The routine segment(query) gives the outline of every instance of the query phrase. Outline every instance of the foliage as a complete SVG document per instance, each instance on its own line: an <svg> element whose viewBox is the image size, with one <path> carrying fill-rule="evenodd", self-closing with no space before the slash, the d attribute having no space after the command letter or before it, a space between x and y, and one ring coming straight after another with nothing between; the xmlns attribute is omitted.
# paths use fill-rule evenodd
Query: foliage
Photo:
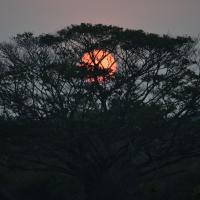
<svg viewBox="0 0 200 200"><path fill-rule="evenodd" d="M8 43L0 43L0 99L1 119L0 124L2 149L0 162L3 166L40 171L55 171L77 177L85 186L89 195L94 187L96 182L102 178L103 174L119 161L127 160L129 155L134 156L142 152L146 157L143 163L138 162L137 167L142 169L153 162L160 162L160 168L163 164L163 159L172 156L184 156L197 151L197 146L195 142L198 137L199 126L190 119L200 111L200 85L199 73L190 66L198 68L198 63L191 54L194 50L195 41L188 37L179 37L175 38L165 35L161 36L137 30L122 29L118 27L101 25L82 24L70 26L51 35L50 34L35 36L31 33L19 34ZM87 65L83 66L81 59L84 54L94 50L103 50L112 54L117 64L117 72L109 77L110 70L102 70L98 68L98 64L92 72ZM98 75L108 77L105 81L98 81ZM91 82L86 80L89 74L96 80ZM191 144L186 142L193 137Z"/></svg>
<svg viewBox="0 0 200 200"><path fill-rule="evenodd" d="M12 42L1 44L0 48L1 66L1 72L0 99L2 110L2 115L7 118L32 119L39 119L59 117L65 119L85 116L85 113L92 112L100 112L110 110L119 102L117 106L124 105L130 108L135 105L136 102L141 105L159 105L165 112L165 117L190 114L196 111L199 104L199 82L198 75L188 68L190 64L188 52L191 48L193 41L189 38L171 38L168 36L159 36L155 34L149 34L142 31L126 30L117 27L98 25L82 24L79 26L73 25L56 33L55 35L42 35L37 37L30 33L25 33L14 37ZM95 49L101 49L111 53L114 57L118 66L118 71L107 83L96 81L95 83L89 84L84 78L89 72L87 67L80 67L81 58L85 52L89 52ZM98 74L92 76L98 76L99 73L109 73L105 71L99 71L97 67Z"/></svg>

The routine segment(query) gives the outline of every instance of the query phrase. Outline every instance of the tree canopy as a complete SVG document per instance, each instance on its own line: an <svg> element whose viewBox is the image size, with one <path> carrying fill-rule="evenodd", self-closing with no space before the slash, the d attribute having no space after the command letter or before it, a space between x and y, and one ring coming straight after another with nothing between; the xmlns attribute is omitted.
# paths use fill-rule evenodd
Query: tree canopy
<svg viewBox="0 0 200 200"><path fill-rule="evenodd" d="M116 108L126 107L131 108L140 105L154 105L162 107L164 117L176 116L193 113L199 105L198 87L198 75L193 72L189 67L191 66L189 55L193 42L191 38L186 38L182 37L172 38L166 35L162 36L150 33L146 33L141 30L129 30L111 26L84 24L79 25L73 25L57 32L56 34L50 35L50 34L35 36L31 33L20 34L13 38L10 43L2 43L0 47L1 73L0 95L1 113L4 117L37 119L57 117L66 118L81 117L80 113L95 112L102 112ZM80 69L81 59L84 53L96 50L104 50L112 54L117 64L117 73L111 77L109 81L103 83L97 82L90 84L83 79L87 74L91 73L96 76L100 73L105 76L108 71L95 69L95 71L88 70L88 66Z"/></svg>

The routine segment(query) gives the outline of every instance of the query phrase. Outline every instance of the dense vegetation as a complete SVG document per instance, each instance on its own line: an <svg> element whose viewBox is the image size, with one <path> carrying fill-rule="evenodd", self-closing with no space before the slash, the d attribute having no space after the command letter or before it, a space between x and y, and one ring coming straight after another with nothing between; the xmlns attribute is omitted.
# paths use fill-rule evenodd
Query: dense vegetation
<svg viewBox="0 0 200 200"><path fill-rule="evenodd" d="M162 36L144 32L140 30L125 30L119 27L99 25L81 24L68 27L52 35L46 34L35 36L31 33L19 34L8 43L0 43L0 111L1 119L0 123L1 151L0 162L2 166L12 169L53 172L74 176L84 186L85 196L81 198L98 199L97 189L106 184L105 177L112 173L124 176L120 169L115 173L116 168L122 168L134 174L137 179L134 184L138 186L140 178L170 164L178 161L187 157L197 156L199 149L199 126L197 117L200 109L200 79L198 57L195 47L195 41L188 37L180 37L174 38L166 35ZM83 54L95 50L103 50L113 55L117 65L117 72L110 77L109 69L99 69L98 64L91 70L90 66L80 62ZM93 77L95 81L88 82L85 78L89 75ZM98 81L99 76L105 77L105 81ZM114 198L122 199L119 195ZM123 199L129 199L125 195ZM135 198L139 194L135 193ZM113 198L108 196L103 198Z"/></svg>

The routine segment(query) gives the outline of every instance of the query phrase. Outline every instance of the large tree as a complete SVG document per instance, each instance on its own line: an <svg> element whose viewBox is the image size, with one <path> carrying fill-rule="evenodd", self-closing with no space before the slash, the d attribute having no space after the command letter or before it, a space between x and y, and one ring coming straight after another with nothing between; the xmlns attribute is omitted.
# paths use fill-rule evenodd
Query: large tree
<svg viewBox="0 0 200 200"><path fill-rule="evenodd" d="M141 30L130 30L112 26L81 24L68 27L53 34L34 36L31 32L18 35L9 42L0 44L0 99L1 115L4 120L2 124L2 143L6 146L2 151L2 165L13 166L23 169L44 170L53 170L78 177L89 185L96 179L100 178L103 173L123 157L128 155L132 158L140 152L146 155L144 163L134 163L144 167L156 160L161 160L167 156L182 155L186 152L195 151L196 145L192 142L187 144L188 138L194 137L200 128L191 122L190 117L199 112L200 96L199 72L193 69L198 67L197 62L194 63L194 56L190 54L193 52L194 42L191 38L181 37L174 38L166 35L161 36L154 34L146 33ZM111 75L110 68L102 69L99 62L95 62L96 56L93 52L103 51L102 60L109 54L113 56L117 66L117 71ZM14 125L21 133L13 135L12 127L7 129L10 125L5 124L5 120L9 122L12 118ZM93 64L84 63L82 58L87 52L90 56L90 60L95 60ZM43 127L42 132L33 127ZM20 157L23 162L19 163ZM100 81L99 77L104 77ZM25 134L28 130L29 134Z"/></svg>

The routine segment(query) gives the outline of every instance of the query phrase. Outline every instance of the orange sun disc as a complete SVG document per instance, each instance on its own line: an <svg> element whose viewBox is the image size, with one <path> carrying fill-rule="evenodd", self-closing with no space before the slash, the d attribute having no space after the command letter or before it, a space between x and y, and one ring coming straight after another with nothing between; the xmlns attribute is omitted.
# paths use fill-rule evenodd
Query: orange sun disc
<svg viewBox="0 0 200 200"><path fill-rule="evenodd" d="M94 80L100 81L104 81L107 79L112 77L116 71L117 70L117 66L116 62L114 58L110 53L106 51L96 49L90 52L84 53L81 59L81 65L82 67L86 67L89 71L93 71L96 69L108 69L108 74L104 75L106 76L101 75L97 76L96 79L94 77L90 76L87 77L87 81L92 82L96 81Z"/></svg>

